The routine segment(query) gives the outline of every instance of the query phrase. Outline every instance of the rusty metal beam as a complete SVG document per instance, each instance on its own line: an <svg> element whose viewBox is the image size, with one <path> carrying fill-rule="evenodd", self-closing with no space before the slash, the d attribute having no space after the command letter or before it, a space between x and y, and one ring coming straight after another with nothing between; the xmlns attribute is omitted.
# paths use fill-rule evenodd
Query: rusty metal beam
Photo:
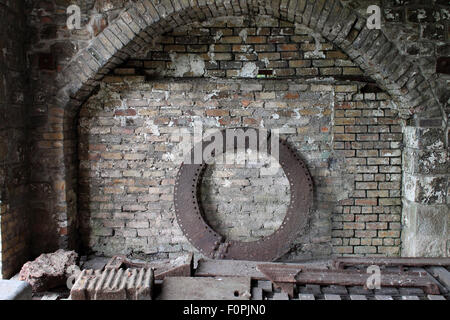
<svg viewBox="0 0 450 320"><path fill-rule="evenodd" d="M368 266L372 265L383 266L414 267L437 266L450 266L450 258L412 258L408 257L398 258L367 257L366 257L340 257L334 259L332 264L335 269L343 269L347 266Z"/></svg>
<svg viewBox="0 0 450 320"><path fill-rule="evenodd" d="M316 270L303 268L293 265L292 266L286 265L260 264L257 269L267 276L266 277L274 283L287 283L306 284L329 285L356 286L366 286L367 280L371 275L362 271L346 270ZM381 287L411 287L422 288L426 293L433 294L440 294L439 287L432 281L426 272L383 272L381 275Z"/></svg>
<svg viewBox="0 0 450 320"><path fill-rule="evenodd" d="M262 262L252 261L228 260L211 260L199 259L198 266L195 272L195 277L230 277L239 276L250 277L256 280L266 280L266 276L257 269L257 266ZM302 268L319 269L328 270L331 266L331 261L327 260L319 260L315 261L294 264ZM281 263L268 263L266 264L282 265L286 265Z"/></svg>

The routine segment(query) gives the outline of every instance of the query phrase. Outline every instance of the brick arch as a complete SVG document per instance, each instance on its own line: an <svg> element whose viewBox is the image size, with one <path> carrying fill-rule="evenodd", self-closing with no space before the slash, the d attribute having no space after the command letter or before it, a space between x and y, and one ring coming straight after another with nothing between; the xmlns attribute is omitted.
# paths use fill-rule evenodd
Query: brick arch
<svg viewBox="0 0 450 320"><path fill-rule="evenodd" d="M182 25L211 18L229 15L263 14L294 23L300 23L310 28L341 49L364 71L367 76L371 76L383 89L387 91L398 104L399 111L406 117L414 113L416 120L427 119L446 119L444 112L433 93L430 84L418 67L404 58L394 44L379 30L369 30L366 26L366 19L344 5L338 0L325 1L293 0L270 1L266 0L240 1L228 1L224 0L208 1L180 1L160 0L156 6L150 0L138 0L131 3L128 7L116 20L94 39L88 47L80 51L74 59L61 73L58 82L61 88L60 97L70 107L77 107L94 89L98 83L97 81L111 69L120 64L141 47L151 42L154 36Z"/></svg>
<svg viewBox="0 0 450 320"><path fill-rule="evenodd" d="M154 34L159 35L178 26L222 16L267 15L290 22L303 24L318 33L341 49L369 76L391 95L399 110L406 117L415 114L410 120L419 124L425 120L447 119L428 82L418 67L404 59L393 43L379 30L369 30L366 26L366 20L337 0L324 1L298 0L254 0L248 1L212 0L171 0L152 1L146 0L137 0L130 3L117 19L98 35L89 46L81 50L64 70L58 75L59 92L53 103L64 107L64 147L62 153L64 168L63 175L65 183L64 190L57 195L55 201L64 213L59 218L61 222L59 235L64 235L65 240L58 239L59 246L71 246L75 243L76 217L76 167L75 163L76 145L76 115L83 102L92 94L99 82L109 71L122 63L132 54L153 40Z"/></svg>

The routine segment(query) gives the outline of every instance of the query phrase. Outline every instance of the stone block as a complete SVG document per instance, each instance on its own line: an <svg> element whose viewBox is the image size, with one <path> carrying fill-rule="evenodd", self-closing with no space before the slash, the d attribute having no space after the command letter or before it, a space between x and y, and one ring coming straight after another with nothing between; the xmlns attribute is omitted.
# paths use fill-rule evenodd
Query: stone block
<svg viewBox="0 0 450 320"><path fill-rule="evenodd" d="M443 130L439 128L420 128L408 126L404 130L404 141L405 147L414 149L437 150L443 150L445 147L445 135Z"/></svg>
<svg viewBox="0 0 450 320"><path fill-rule="evenodd" d="M32 289L30 285L24 281L4 280L0 280L0 300L32 300Z"/></svg>
<svg viewBox="0 0 450 320"><path fill-rule="evenodd" d="M54 253L41 255L33 261L27 262L20 271L19 280L28 282L32 287L34 292L38 292L48 290L64 284L68 276L67 272L69 267L76 265L76 261L78 257L77 253L73 251L67 251L60 249Z"/></svg>
<svg viewBox="0 0 450 320"><path fill-rule="evenodd" d="M447 181L447 177L443 177L423 176L413 175L406 173L403 176L403 192L405 199L410 201L419 203L424 204L441 204L446 203Z"/></svg>
<svg viewBox="0 0 450 320"><path fill-rule="evenodd" d="M402 250L402 256L422 257L443 257L448 256L447 247L448 237L449 239L448 228L450 218L448 214L449 210L448 205L421 205L416 203L412 203L408 201L404 201L403 206L403 211Z"/></svg>
<svg viewBox="0 0 450 320"><path fill-rule="evenodd" d="M448 150L418 150L407 148L404 152L403 159L404 167L404 171L411 174L444 174L450 172L448 154Z"/></svg>

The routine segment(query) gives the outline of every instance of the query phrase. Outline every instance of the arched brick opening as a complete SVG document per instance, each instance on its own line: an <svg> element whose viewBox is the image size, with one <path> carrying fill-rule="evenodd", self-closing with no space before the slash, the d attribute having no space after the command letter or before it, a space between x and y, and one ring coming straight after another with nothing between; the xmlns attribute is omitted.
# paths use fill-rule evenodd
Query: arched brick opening
<svg viewBox="0 0 450 320"><path fill-rule="evenodd" d="M384 89L388 92L397 103L397 108L409 121L409 125L428 126L445 126L446 118L441 106L435 97L428 81L421 73L418 67L404 60L394 44L380 31L367 29L365 18L359 16L350 9L342 5L340 1L219 1L161 1L155 6L152 1L140 0L133 3L110 25L92 41L88 47L80 51L69 65L59 75L58 84L60 88L58 96L47 104L56 124L60 125L62 129L58 132L47 133L50 141L54 137L59 149L55 158L41 164L49 169L51 185L42 185L34 184L39 190L47 190L50 200L47 208L34 208L38 211L51 212L50 216L58 221L57 225L49 228L54 229L51 236L36 246L46 251L59 247L73 247L76 242L76 218L77 214L76 199L76 118L80 106L92 93L104 75L127 59L130 55L152 40L152 36L190 22L228 15L266 14L291 22L301 23L320 33L323 37L339 47ZM413 140L424 134L421 129L412 128L408 129ZM432 129L442 138L447 133L440 129ZM409 200L415 203L419 200L413 195ZM414 140L410 145L414 148Z"/></svg>

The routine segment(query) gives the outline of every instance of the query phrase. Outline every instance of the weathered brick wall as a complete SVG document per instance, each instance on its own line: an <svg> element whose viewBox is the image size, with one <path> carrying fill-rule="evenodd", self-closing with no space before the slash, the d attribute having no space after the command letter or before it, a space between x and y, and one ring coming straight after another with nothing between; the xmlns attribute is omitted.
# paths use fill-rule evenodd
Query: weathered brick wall
<svg viewBox="0 0 450 320"><path fill-rule="evenodd" d="M75 246L77 230L76 183L76 152L77 138L74 133L76 113L83 99L91 92L103 75L135 51L147 46L149 38L185 21L209 19L208 12L214 15L239 14L247 15L272 14L290 18L294 15L285 8L285 2L273 2L274 7L264 5L264 1L226 2L225 7L221 0L200 9L195 7L184 9L176 8L182 15L166 15L173 6L170 1L161 1L150 13L157 22L148 29L132 23L132 28L125 26L131 20L148 16L149 12L128 11L119 19L120 23L115 20L125 3L133 7L142 1L91 1L51 0L45 2L27 1L27 11L31 45L29 52L32 65L32 92L33 102L30 114L32 144L31 161L33 168L32 214L42 229L36 228L33 244L35 254L57 247ZM436 72L436 60L440 57L448 57L448 4L444 1L385 1L342 1L350 11L343 11L344 15L332 16L326 24L329 28L351 11L367 17L365 10L369 4L381 4L385 15L381 32L363 32L364 19L355 19L352 12L349 17L350 28L345 27L336 40L364 69L370 71L380 84L386 84L403 113L410 111L416 115L410 125L423 126L442 126L442 108L448 107L448 75ZM83 11L82 30L68 31L65 25L67 5L79 2ZM299 7L295 18L300 22L315 23L320 12L311 10L317 1L298 1ZM84 49L87 45L101 52L100 66L88 67L86 63L98 63ZM414 11L422 17L420 7L437 11L439 15L432 13L436 20L432 20L428 14L417 21L408 13ZM400 21L388 21L391 7L403 13ZM441 150L448 155L448 127L441 131L446 141ZM442 33L422 32L427 29L443 30L439 25L444 25L445 37L433 35ZM432 88L434 95L443 104L437 108L427 86ZM55 91L67 83L65 95L57 96ZM441 184L431 184L432 193L442 191ZM78 100L67 101L67 92L73 92ZM56 82L56 78L67 65L63 76ZM92 41L97 35L103 35L100 41ZM435 173L429 171L426 178L432 178ZM78 61L85 63L85 68L80 69ZM448 201L439 205L448 209ZM429 254L425 251L418 250L416 254ZM428 233L435 238L438 231ZM438 173L448 180L448 174ZM106 26L109 33L101 33ZM448 223L448 214L442 219ZM322 29L324 20L316 30ZM379 46L383 54L377 54ZM116 48L117 42L125 41ZM113 44L103 40L112 39ZM414 236L418 231L409 231ZM275 7L281 3L282 9Z"/></svg>
<svg viewBox="0 0 450 320"><path fill-rule="evenodd" d="M60 71L71 62L79 51L87 46L106 28L111 26L126 6L134 6L131 2L123 0L50 0L43 2L26 0L26 11L31 35L31 46L29 51L33 67L33 89L36 100L36 116L43 116L42 112L43 99L55 93L55 72ZM436 60L449 56L449 13L450 7L446 0L339 0L347 8L363 17L367 17L367 6L377 4L382 8L382 34L395 45L405 64L415 64L423 75L448 113L449 104L448 75L436 71ZM66 28L66 8L72 4L79 4L82 14L81 29L71 31ZM154 37L177 25L181 20L170 18L170 22L164 22L153 27L149 32L150 37ZM440 126L438 118L442 118L442 111L437 110L422 116L430 121L423 121L423 125ZM144 46L148 38L144 36L125 52L132 54ZM298 8L299 13L309 9L310 4L306 5L306 1L299 1ZM387 44L373 36L374 46L383 46ZM163 3L154 3L158 10L171 6ZM257 2L248 2L249 7L258 11ZM116 55L111 62L116 63L122 59L124 55ZM191 16L203 16L196 10L191 10ZM413 111L418 114L425 111L425 106ZM125 30L129 32L128 28L122 25L117 31ZM261 13L255 13L250 10L250 16L256 17ZM239 6L238 1L230 3L232 7ZM224 10L221 14L225 16L231 12ZM359 22L354 26L359 30L361 26ZM203 11L211 10L212 15L216 14L212 8ZM269 11L259 8L262 13ZM210 19L210 15L206 15L206 21ZM279 15L278 11L274 9L274 14ZM408 90L413 89L408 84ZM424 79L420 78L418 84ZM217 10L221 6L217 4ZM241 12L247 13L246 9Z"/></svg>
<svg viewBox="0 0 450 320"><path fill-rule="evenodd" d="M392 103L384 93L359 93L354 91L347 94L337 94L334 115L334 148L336 157L345 159L344 176L348 176L353 185L353 189L348 198L340 201L333 219L333 244L334 252L342 254L365 254L398 255L400 251L401 220L402 146L403 135L400 120L396 111L392 107Z"/></svg>
<svg viewBox="0 0 450 320"><path fill-rule="evenodd" d="M178 143L171 137L180 127L192 131L192 121L202 121L205 128L219 128L249 126L281 129L283 136L295 146L313 174L317 190L314 210L311 215L310 226L298 240L298 251L294 255L313 256L330 254L330 228L331 202L328 183L333 180L329 171L324 171L328 164L331 153L331 120L333 100L331 86L329 91L321 91L320 85L313 93L309 84L292 81L279 82L270 80L253 81L227 80L177 80L171 79L148 82L129 82L133 77L119 77L112 76L104 80L120 82L108 84L85 104L80 114L80 209L83 219L85 241L98 253L112 254L117 252L126 253L164 254L192 249L174 220L173 193L174 180L180 164L174 161ZM248 232L258 232L263 224L268 222L268 215L251 212L251 218L255 223L246 227ZM253 198L249 201L241 200L248 206L263 210L270 209L261 199ZM242 175L239 182L258 184L258 180ZM228 210L236 219L245 212ZM226 205L226 194L221 194L220 201ZM271 192L276 194L278 188L267 186ZM281 195L280 199L285 199L287 195Z"/></svg>
<svg viewBox="0 0 450 320"><path fill-rule="evenodd" d="M24 46L25 38L25 18L23 14L23 2L16 1L0 1L0 237L1 241L0 248L0 277L8 277L14 274L28 258L28 227L27 186L28 170L26 160L27 147L26 142L26 80L24 76L26 68L26 63Z"/></svg>
<svg viewBox="0 0 450 320"><path fill-rule="evenodd" d="M216 161L205 170L200 191L200 200L204 209L205 219L214 230L231 240L242 241L255 241L264 236L268 236L280 227L290 204L290 194L289 181L276 159L263 153L261 159L257 160L246 159L245 164L221 164ZM274 171L268 174L263 170L271 165ZM244 151L238 151L236 157L245 157ZM278 112L271 116L277 118Z"/></svg>
<svg viewBox="0 0 450 320"><path fill-rule="evenodd" d="M273 18L269 16L245 17L225 17L188 25L163 35L156 41L157 45L145 47L126 64L131 68L136 67L143 69L143 73L151 77L171 76L182 77L234 77L251 78L262 77L277 78L299 76L303 77L330 76L337 78L343 77L359 76L364 73L343 53L331 43L327 42L318 34L307 28ZM130 71L125 68L116 70L119 74Z"/></svg>
<svg viewBox="0 0 450 320"><path fill-rule="evenodd" d="M61 248L77 248L78 237L76 219L77 213L76 202L77 167L75 126L72 121L65 121L64 117L63 102L54 100L57 93L57 74L70 62L80 49L86 47L110 22L114 20L127 1L123 0L93 0L57 0L43 1L25 0L29 38L28 58L30 63L30 106L28 114L30 126L30 165L31 169L30 182L31 193L29 197L30 209L29 216L33 226L30 246L31 254L35 256ZM67 7L73 4L80 5L82 30L67 30Z"/></svg>
<svg viewBox="0 0 450 320"><path fill-rule="evenodd" d="M400 120L386 93L360 93L370 91L371 85L366 83L336 83L332 80L314 84L301 79L255 80L227 79L211 81L199 79L192 80L158 79L145 82L145 76L129 75L143 70L136 68L117 68L113 75L106 77L101 90L84 105L80 114L80 203L85 245L100 254L126 253L131 254L166 254L192 249L175 222L173 203L173 184L180 163L173 161L178 142L170 137L179 128L192 129L192 122L201 120L206 128L220 128L246 126L263 127L268 129L282 128L283 135L305 160L314 179L315 187L314 207L307 230L301 232L286 259L325 256L330 254L385 255L398 255L400 250L401 186L401 133ZM274 231L283 215L281 210L264 214L271 205L260 198L246 198L246 185L253 194L281 192L269 183L257 189L260 178L249 170L242 172L234 167L234 178L244 199L238 200L233 192L233 206L227 189L217 193L215 187L209 190L215 197L213 203L204 203L207 213L213 220L212 224L225 234L248 240ZM224 171L216 168L214 172L224 184ZM288 198L287 190L282 194L275 193L278 201ZM230 221L240 221L233 226L237 229L230 228ZM252 222L239 229L246 221ZM139 60L133 59L135 67ZM233 178L229 180L232 189Z"/></svg>

